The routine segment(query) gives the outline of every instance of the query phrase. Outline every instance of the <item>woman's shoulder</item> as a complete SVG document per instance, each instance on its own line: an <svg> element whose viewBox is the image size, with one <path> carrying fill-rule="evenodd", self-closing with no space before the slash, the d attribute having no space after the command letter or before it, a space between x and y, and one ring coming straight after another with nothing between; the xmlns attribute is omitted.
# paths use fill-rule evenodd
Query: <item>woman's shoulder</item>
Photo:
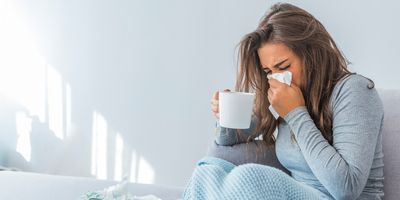
<svg viewBox="0 0 400 200"><path fill-rule="evenodd" d="M351 73L346 75L339 80L335 86L334 90L339 90L356 88L360 89L361 88L371 89L375 87L375 86L374 82L370 79L360 74L355 73Z"/></svg>
<svg viewBox="0 0 400 200"><path fill-rule="evenodd" d="M378 94L376 90L374 82L370 79L360 74L352 73L347 75L340 80L338 82L335 86L331 97L332 103L354 101L367 100L373 103L373 102L380 103L380 99Z"/></svg>

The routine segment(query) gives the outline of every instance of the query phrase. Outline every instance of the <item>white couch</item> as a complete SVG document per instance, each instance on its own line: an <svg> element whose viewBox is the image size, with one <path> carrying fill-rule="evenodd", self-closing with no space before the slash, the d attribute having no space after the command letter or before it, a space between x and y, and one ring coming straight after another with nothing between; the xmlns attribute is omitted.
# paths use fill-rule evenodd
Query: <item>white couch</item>
<svg viewBox="0 0 400 200"><path fill-rule="evenodd" d="M72 177L23 172L7 171L0 171L0 199L5 200L78 200L80 196L89 191L101 190L109 186L116 184L118 182L98 180L90 178ZM144 184L130 183L127 190L133 195L142 196L152 194L164 200L173 200L180 199L183 189L184 188L150 184Z"/></svg>

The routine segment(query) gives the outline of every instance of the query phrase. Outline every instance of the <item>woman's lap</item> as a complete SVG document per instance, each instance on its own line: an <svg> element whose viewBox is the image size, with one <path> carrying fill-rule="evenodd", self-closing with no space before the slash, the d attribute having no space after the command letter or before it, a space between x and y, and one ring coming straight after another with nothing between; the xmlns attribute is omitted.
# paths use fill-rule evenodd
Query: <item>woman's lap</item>
<svg viewBox="0 0 400 200"><path fill-rule="evenodd" d="M238 176L243 177L248 177L250 173L253 173L259 175L254 177L256 180L248 180L242 179L244 184L248 184L260 191L262 191L271 195L274 195L274 198L283 199L322 199L323 193L303 183L297 181L287 174L276 168L268 166L261 166L258 164L246 164L240 165L233 170L240 171L236 173L231 173Z"/></svg>
<svg viewBox="0 0 400 200"><path fill-rule="evenodd" d="M307 199L323 199L323 193L304 184L297 181L290 176L280 170L273 167L257 164L245 164L236 166L224 160L217 158L206 158L199 162L185 191L183 198L186 199L220 199L221 197L224 199Z"/></svg>

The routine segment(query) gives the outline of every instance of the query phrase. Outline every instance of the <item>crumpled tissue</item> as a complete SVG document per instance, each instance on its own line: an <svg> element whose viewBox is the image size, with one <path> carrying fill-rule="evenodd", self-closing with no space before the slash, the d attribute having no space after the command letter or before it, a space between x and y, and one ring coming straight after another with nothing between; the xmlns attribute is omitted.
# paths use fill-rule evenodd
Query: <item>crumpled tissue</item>
<svg viewBox="0 0 400 200"><path fill-rule="evenodd" d="M135 196L131 194L127 191L128 181L128 179L126 175L121 182L115 185L113 185L102 190L88 192L80 197L80 200L162 200L156 196L151 194L143 196Z"/></svg>
<svg viewBox="0 0 400 200"><path fill-rule="evenodd" d="M277 80L290 86L292 81L292 73L290 71L286 71L282 73L278 73L268 74L267 77L269 79L273 78ZM269 107L270 112L272 113L276 120L277 118L278 120L279 115L272 106L271 104Z"/></svg>

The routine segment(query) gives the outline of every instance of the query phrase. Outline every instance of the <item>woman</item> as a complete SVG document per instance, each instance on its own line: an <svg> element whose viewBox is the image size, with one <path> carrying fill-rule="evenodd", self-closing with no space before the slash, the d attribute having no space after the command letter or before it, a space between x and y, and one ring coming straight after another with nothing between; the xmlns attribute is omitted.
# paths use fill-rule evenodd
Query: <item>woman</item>
<svg viewBox="0 0 400 200"><path fill-rule="evenodd" d="M348 72L346 60L327 31L321 23L305 10L292 5L279 3L272 6L255 31L246 35L240 43L239 56L239 72L236 85L236 91L256 92L254 115L251 126L248 130L241 130L237 136L235 130L219 127L216 143L220 145L231 145L251 141L260 136L267 147L275 146L277 157L283 166L290 171L290 177L278 170L267 170L269 175L280 178L275 180L285 183L289 187L279 189L280 197L289 191L303 192L317 198L336 199L381 199L383 195L383 161L381 128L383 119L383 106L372 81L360 75ZM290 70L293 76L290 86L273 79L268 80L267 75ZM218 91L212 98L212 110L218 119ZM268 184L258 186L267 192L272 191L274 180L269 180ZM271 104L280 117L276 120L268 109ZM194 198L190 190L193 180L186 191L186 197ZM274 137L274 131L278 127L278 134Z"/></svg>

